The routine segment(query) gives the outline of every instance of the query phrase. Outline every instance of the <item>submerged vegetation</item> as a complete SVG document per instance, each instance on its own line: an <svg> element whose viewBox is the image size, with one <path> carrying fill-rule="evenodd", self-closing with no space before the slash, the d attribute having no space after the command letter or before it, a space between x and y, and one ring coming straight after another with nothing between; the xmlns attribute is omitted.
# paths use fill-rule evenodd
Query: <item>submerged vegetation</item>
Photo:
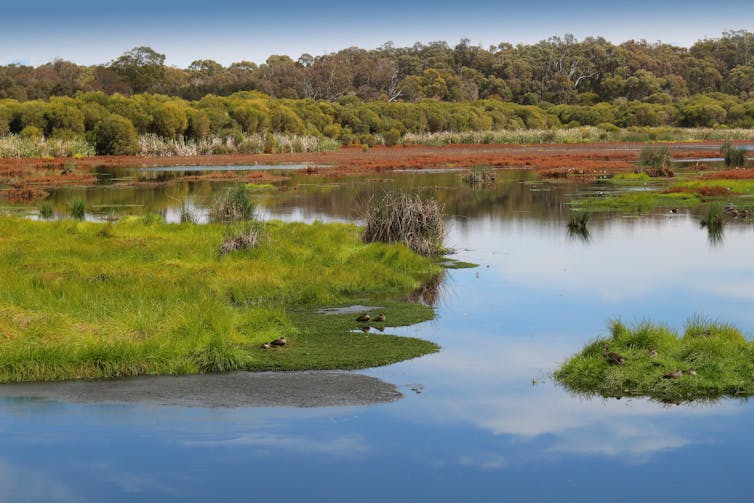
<svg viewBox="0 0 754 503"><path fill-rule="evenodd" d="M730 325L694 318L688 322L681 336L660 325L645 322L629 328L618 320L610 325L611 337L592 341L578 354L569 359L555 372L554 377L568 389L579 394L618 398L622 397L643 396L666 402L679 402L697 400L712 400L727 397L742 397L754 395L754 345L744 337L740 331Z"/></svg>
<svg viewBox="0 0 754 503"><path fill-rule="evenodd" d="M403 243L415 252L425 256L438 255L444 251L444 241L446 233L445 225L440 204L435 199L425 199L418 195L410 195L394 192L387 192L380 198L374 197L368 201L363 210L363 219L366 223L362 238L365 243L381 242L388 243Z"/></svg>
<svg viewBox="0 0 754 503"><path fill-rule="evenodd" d="M217 250L225 232L225 225L166 224L158 218L129 218L111 225L69 220L41 222L6 217L0 218L0 334L0 382L112 377L142 374L176 374L243 369L361 368L406 359L437 350L437 345L416 339L351 332L356 326L352 315L318 315L318 307L349 304L408 295L442 270L430 260L417 255L401 245L360 243L358 226L342 224L287 224L272 222L263 224L266 237L248 252L220 254ZM390 327L432 318L431 308L384 299L379 305L387 312ZM289 342L282 348L260 349L261 343L283 337Z"/></svg>

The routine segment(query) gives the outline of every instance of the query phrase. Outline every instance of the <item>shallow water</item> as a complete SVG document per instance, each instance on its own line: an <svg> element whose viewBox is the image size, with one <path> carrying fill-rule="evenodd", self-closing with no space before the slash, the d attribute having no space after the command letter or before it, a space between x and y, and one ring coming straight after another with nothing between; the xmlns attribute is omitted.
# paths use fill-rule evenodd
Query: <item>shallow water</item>
<svg viewBox="0 0 754 503"><path fill-rule="evenodd" d="M711 241L693 214L593 218L589 240L569 236L566 227L570 186L542 184L524 172L506 174L494 190L471 190L460 184L460 173L405 174L331 180L294 173L288 191L255 193L267 217L309 221L354 219L359 202L387 187L431 193L444 202L450 221L448 243L457 250L452 257L481 264L475 269L449 270L440 290L436 320L391 332L427 338L442 345L441 353L361 373L395 384L404 396L398 401L373 405L308 408L282 407L182 407L149 403L72 403L61 399L0 397L0 501L210 501L236 499L267 501L459 501L626 501L666 499L692 501L749 501L754 484L748 470L754 460L754 409L748 402L729 400L712 405L667 406L640 399L609 400L576 398L551 382L549 372L593 338L607 333L607 321L618 317L628 322L650 319L680 330L689 316L700 315L734 323L751 339L754 332L754 271L751 267L754 229L745 225L728 225L720 242ZM145 209L170 214L184 195L200 210L223 185L200 183L138 190L104 187L86 196L139 201ZM74 190L53 195L61 206ZM599 185L578 190L601 191Z"/></svg>

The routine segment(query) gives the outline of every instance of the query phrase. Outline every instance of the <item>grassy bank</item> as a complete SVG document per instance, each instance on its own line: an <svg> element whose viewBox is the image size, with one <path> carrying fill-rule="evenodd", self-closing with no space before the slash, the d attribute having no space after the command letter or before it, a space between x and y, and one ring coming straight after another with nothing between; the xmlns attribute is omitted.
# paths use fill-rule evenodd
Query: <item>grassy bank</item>
<svg viewBox="0 0 754 503"><path fill-rule="evenodd" d="M438 346L425 341L389 336L375 330L363 333L353 314L316 314L317 307L357 303L383 306L388 327L426 320L434 314L429 307L379 299L396 299L417 288L441 270L432 262L399 245L361 244L359 227L342 224L265 224L265 237L255 249L219 255L218 248L224 233L223 225L208 225L147 223L135 218L112 225L70 221L40 222L0 217L0 382L111 377L144 374L179 374L228 370L361 368L389 363L436 351ZM281 348L263 349L259 345L284 336L288 343Z"/></svg>
<svg viewBox="0 0 754 503"><path fill-rule="evenodd" d="M745 339L739 330L729 325L698 319L690 320L681 336L660 325L645 322L630 328L618 321L611 324L611 337L590 342L582 351L565 362L554 374L555 379L568 389L579 394L612 397L646 396L661 401L676 402L696 400L712 400L725 397L740 397L754 395L754 345Z"/></svg>

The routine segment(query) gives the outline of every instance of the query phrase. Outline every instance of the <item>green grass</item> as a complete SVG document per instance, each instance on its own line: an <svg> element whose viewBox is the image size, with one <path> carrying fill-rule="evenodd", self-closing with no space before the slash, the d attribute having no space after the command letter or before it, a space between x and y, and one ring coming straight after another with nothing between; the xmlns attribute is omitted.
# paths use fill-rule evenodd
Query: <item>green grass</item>
<svg viewBox="0 0 754 503"><path fill-rule="evenodd" d="M677 207L697 207L702 202L702 198L697 194L685 193L665 193L654 191L630 191L608 196L583 198L573 202L576 209L594 212L605 212L609 211L633 213L645 213L660 207L672 208Z"/></svg>
<svg viewBox="0 0 754 503"><path fill-rule="evenodd" d="M431 319L432 309L395 301L420 287L442 270L432 260L416 255L403 245L361 244L359 227L345 224L264 224L266 237L256 248L220 255L218 248L224 233L224 225L165 224L158 219L129 218L112 225L65 220L43 223L3 216L0 227L0 382L32 381L156 374L179 374L231 370L361 368L389 363L437 351L437 346L430 342L378 333L350 332L358 327L354 315L317 315L318 307L369 303L385 307L389 327ZM284 336L289 342L284 348L262 350L259 344Z"/></svg>
<svg viewBox="0 0 754 503"><path fill-rule="evenodd" d="M678 402L698 400L713 400L726 397L746 397L754 394L754 347L736 327L695 317L688 322L682 335L676 334L664 326L645 322L629 328L618 320L611 324L611 338L593 340L579 353L566 361L554 374L555 379L570 391L588 396L597 395L604 397L625 397L642 396L665 402ZM609 364L603 344L608 344L608 351L618 353L626 359L624 365ZM679 370L684 373L678 378L664 378L663 374ZM695 369L696 375L689 374L689 369Z"/></svg>

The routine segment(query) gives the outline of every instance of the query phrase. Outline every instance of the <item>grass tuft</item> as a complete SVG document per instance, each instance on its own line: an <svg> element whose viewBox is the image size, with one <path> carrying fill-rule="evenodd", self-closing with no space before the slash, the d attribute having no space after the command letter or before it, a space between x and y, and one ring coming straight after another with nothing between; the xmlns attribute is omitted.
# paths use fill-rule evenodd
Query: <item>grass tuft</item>
<svg viewBox="0 0 754 503"><path fill-rule="evenodd" d="M242 185L238 185L227 190L216 199L210 211L210 218L216 222L226 222L224 223L253 220L255 218L256 206L253 201L249 198L246 188Z"/></svg>
<svg viewBox="0 0 754 503"><path fill-rule="evenodd" d="M84 199L80 198L76 198L71 201L69 205L69 209L71 217L77 220L84 220L86 211L86 204Z"/></svg>
<svg viewBox="0 0 754 503"><path fill-rule="evenodd" d="M663 146L661 147L646 147L641 150L640 157L635 173L645 173L651 177L674 177L674 172L670 167L672 159L669 147Z"/></svg>
<svg viewBox="0 0 754 503"><path fill-rule="evenodd" d="M720 148L720 153L724 155L724 163L726 167L740 168L745 166L747 160L746 149L739 147L732 146L731 143L725 142Z"/></svg>
<svg viewBox="0 0 754 503"><path fill-rule="evenodd" d="M415 252L425 256L438 255L444 251L443 243L446 233L445 223L442 214L442 208L438 202L432 199L424 199L418 195L411 195L392 192L388 192L382 198L369 200L363 211L363 220L367 223L362 237L365 243L381 242L388 243L403 243Z"/></svg>

